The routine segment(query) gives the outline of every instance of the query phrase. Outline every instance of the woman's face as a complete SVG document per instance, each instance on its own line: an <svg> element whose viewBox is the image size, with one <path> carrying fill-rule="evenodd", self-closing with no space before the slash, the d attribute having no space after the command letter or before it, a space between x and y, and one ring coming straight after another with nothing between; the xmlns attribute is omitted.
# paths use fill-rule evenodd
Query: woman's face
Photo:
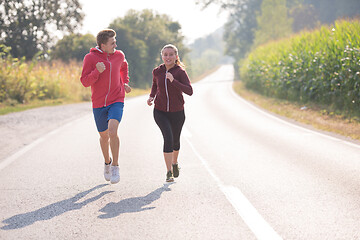
<svg viewBox="0 0 360 240"><path fill-rule="evenodd" d="M175 65L175 60L176 62L177 56L175 50L171 48L165 48L162 53L162 59L163 61L166 66L171 67Z"/></svg>

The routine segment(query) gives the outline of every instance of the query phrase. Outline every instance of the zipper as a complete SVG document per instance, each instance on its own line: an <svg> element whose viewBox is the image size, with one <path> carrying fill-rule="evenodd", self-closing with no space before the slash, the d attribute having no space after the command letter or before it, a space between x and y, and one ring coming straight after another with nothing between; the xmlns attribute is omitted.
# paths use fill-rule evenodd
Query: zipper
<svg viewBox="0 0 360 240"><path fill-rule="evenodd" d="M106 107L107 99L110 92L111 83L111 79L112 65L110 61L109 61L109 57L107 54L107 61L108 61L110 65L110 69L109 80L109 87L108 92L105 97L105 102L104 107Z"/></svg>
<svg viewBox="0 0 360 240"><path fill-rule="evenodd" d="M168 72L168 70L166 70L165 79L165 87L167 99L167 112L169 112L169 97L167 85L167 77L166 76Z"/></svg>

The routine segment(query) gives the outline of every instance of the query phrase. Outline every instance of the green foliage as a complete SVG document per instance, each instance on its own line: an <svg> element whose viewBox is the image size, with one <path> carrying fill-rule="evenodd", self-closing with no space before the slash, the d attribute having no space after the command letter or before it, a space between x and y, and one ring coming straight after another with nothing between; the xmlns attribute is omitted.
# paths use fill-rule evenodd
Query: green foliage
<svg viewBox="0 0 360 240"><path fill-rule="evenodd" d="M304 29L313 29L320 26L320 24L333 24L335 20L343 18L352 18L356 16L360 15L360 1L356 0L344 0L340 1L336 0L287 0L287 4L289 11L290 16L294 19L293 28L293 32L298 32Z"/></svg>
<svg viewBox="0 0 360 240"><path fill-rule="evenodd" d="M176 45L179 51L180 60L185 55L188 50L184 46L183 41L184 37L180 33L181 27L179 23L174 21L167 15L161 15L156 13L151 10L145 10L141 11L129 10L124 18L117 18L108 26L117 32L117 42L118 48L124 52L129 63L130 76L133 86L141 88L146 88L150 86L152 82L152 77L151 73L153 68L163 62L161 61L160 52L163 46L169 43Z"/></svg>
<svg viewBox="0 0 360 240"><path fill-rule="evenodd" d="M320 26L320 22L318 18L318 16L315 9L312 5L308 5L300 4L290 8L289 12L289 16L293 19L293 23L292 28L294 32L298 32L305 29L310 30L315 29L315 28Z"/></svg>
<svg viewBox="0 0 360 240"><path fill-rule="evenodd" d="M258 27L255 36L254 47L267 42L270 40L273 40L288 36L292 33L292 20L288 18L287 13L286 0L263 0L261 7L261 14L257 17Z"/></svg>
<svg viewBox="0 0 360 240"><path fill-rule="evenodd" d="M232 57L237 61L246 56L246 55L250 50L254 40L254 34L257 27L257 23L256 14L260 9L261 4L263 0L198 0L198 2L205 8L211 4L216 4L229 13L229 19L225 26L224 39L226 41L225 50L225 54Z"/></svg>
<svg viewBox="0 0 360 240"><path fill-rule="evenodd" d="M191 60L191 78L195 78L199 76L210 69L215 68L219 63L219 59L221 59L221 56L219 52L215 50L210 49L206 49L202 54L201 57L197 58Z"/></svg>
<svg viewBox="0 0 360 240"><path fill-rule="evenodd" d="M51 42L54 29L66 32L73 32L76 28L80 26L84 15L81 12L81 6L78 0L43 0L31 1L7 0L5 1L0 1L0 42L11 48L11 55L18 58L23 57L30 59L34 57L39 51L46 52Z"/></svg>
<svg viewBox="0 0 360 240"><path fill-rule="evenodd" d="M261 5L264 0L197 0L204 8L212 4L216 4L229 13L229 19L225 26L224 40L226 41L226 54L235 58L237 62L244 57L251 51L254 41L256 31L264 32L275 28L276 24L271 25L268 29L259 30L257 23L257 18L261 13ZM352 17L360 14L360 0L286 0L287 13L293 20L292 31L298 32L304 29L313 29L324 23L332 24L337 18ZM259 42L257 44L265 42L266 38L258 35ZM289 32L286 27L284 31L287 33ZM261 21L265 24L266 20ZM273 8L273 6L268 7Z"/></svg>
<svg viewBox="0 0 360 240"><path fill-rule="evenodd" d="M333 27L323 27L319 30L312 32L305 32L292 38L277 42L273 42L259 47L253 51L242 65L241 71L241 78L245 82L247 87L266 95L304 103L311 102L323 104L352 115L360 113L360 22L356 20L352 21L337 21Z"/></svg>
<svg viewBox="0 0 360 240"><path fill-rule="evenodd" d="M91 34L84 34L86 35L78 34L71 34L64 37L60 40L55 45L50 53L51 59L59 59L63 61L68 62L71 60L75 60L82 61L85 55L90 52L88 50L96 45L96 38Z"/></svg>
<svg viewBox="0 0 360 240"><path fill-rule="evenodd" d="M234 57L237 61L246 56L246 55L250 50L253 44L255 36L255 32L258 26L257 23L256 14L260 9L261 4L263 0L245 0L241 1L235 0L230 0L226 1L222 1L222 8L223 8L230 13L229 19L225 26L224 40L226 41L225 52L228 55Z"/></svg>
<svg viewBox="0 0 360 240"><path fill-rule="evenodd" d="M200 38L194 41L189 47L191 50L186 61L188 63L187 71L191 78L196 78L198 77L210 69L214 69L217 65L231 62L231 58L224 56L224 42L222 38L223 32L223 27L213 33L203 38Z"/></svg>
<svg viewBox="0 0 360 240"><path fill-rule="evenodd" d="M10 48L0 44L0 103L7 105L13 105L19 103L26 103L32 100L39 99L39 100L52 99L71 99L75 101L84 100L89 100L90 93L82 87L78 80L81 73L81 63L73 62L70 64L64 64L61 62L48 62L35 60L26 62L24 57L20 59L14 58L9 54Z"/></svg>
<svg viewBox="0 0 360 240"><path fill-rule="evenodd" d="M356 16L360 15L360 0L341 0L343 1L335 0L303 0L305 4L314 6L316 12L321 23L332 24L336 20L340 18L352 18Z"/></svg>

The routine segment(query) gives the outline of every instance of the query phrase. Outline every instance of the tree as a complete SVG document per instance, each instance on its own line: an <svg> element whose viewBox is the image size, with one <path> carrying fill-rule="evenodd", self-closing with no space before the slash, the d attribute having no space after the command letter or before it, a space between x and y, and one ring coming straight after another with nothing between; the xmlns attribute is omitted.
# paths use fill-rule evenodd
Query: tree
<svg viewBox="0 0 360 240"><path fill-rule="evenodd" d="M343 18L352 18L360 15L360 0L345 0L341 1L333 0L287 0L287 6L289 10L289 14L293 19L293 31L296 32L300 31L304 29L313 29L323 24L330 24L334 23L336 19Z"/></svg>
<svg viewBox="0 0 360 240"><path fill-rule="evenodd" d="M50 55L52 59L60 59L66 62L72 59L82 61L85 55L89 53L89 49L96 46L96 38L91 34L84 34L86 35L78 34L72 34L65 36L61 39L60 39L52 49Z"/></svg>
<svg viewBox="0 0 360 240"><path fill-rule="evenodd" d="M352 18L360 15L360 0L344 0L340 1L336 0L303 0L305 4L314 6L317 13L319 19L321 23L331 24L335 22L336 19L343 18Z"/></svg>
<svg viewBox="0 0 360 240"><path fill-rule="evenodd" d="M315 8L311 5L299 4L299 5L292 7L289 12L289 16L293 19L293 23L292 28L294 32L298 32L305 29L311 30L319 26L320 24L317 13L316 14Z"/></svg>
<svg viewBox="0 0 360 240"><path fill-rule="evenodd" d="M286 0L263 0L261 7L261 13L258 17L258 27L255 33L255 40L254 45L257 46L264 43L268 42L269 40L273 40L288 36L292 33L292 19L288 19L287 13Z"/></svg>
<svg viewBox="0 0 360 240"><path fill-rule="evenodd" d="M147 87L151 85L151 73L153 68L162 62L160 55L161 48L166 44L171 43L177 46L180 58L189 51L184 47L183 40L184 38L180 31L181 27L179 23L172 20L168 15L157 13L147 9L142 11L129 10L124 18L117 18L111 23L109 27L115 30L117 34L117 44L121 50L123 50L129 63L130 76L133 84L137 87Z"/></svg>
<svg viewBox="0 0 360 240"><path fill-rule="evenodd" d="M148 47L143 39L139 39L135 37L132 33L131 27L127 26L122 26L120 25L116 27L114 26L110 26L116 31L117 35L116 37L118 48L124 51L127 60L129 65L129 72L131 84L136 87L145 88L150 86L151 82L145 81L150 79L148 77L151 73L147 72L148 70L147 66L149 61L147 53L148 53Z"/></svg>
<svg viewBox="0 0 360 240"><path fill-rule="evenodd" d="M187 72L192 78L197 77L220 64L231 63L233 59L228 56L224 56L224 46L223 35L224 29L223 27L210 34L205 37L196 39L190 46L191 51L188 55L187 64Z"/></svg>
<svg viewBox="0 0 360 240"><path fill-rule="evenodd" d="M224 39L226 43L225 50L226 54L231 56L235 58L236 62L242 58L250 51L253 44L254 38L254 33L257 27L256 12L260 10L260 7L262 0L202 0L198 1L204 6L204 8L211 4L218 4L225 11L229 12L229 19L225 26Z"/></svg>
<svg viewBox="0 0 360 240"><path fill-rule="evenodd" d="M81 11L81 6L78 0L34 0L30 1L16 0L2 0L0 3L0 42L11 48L11 53L13 57L20 57L24 56L28 59L31 59L38 51L46 52L51 44L53 38L53 34L55 30L61 31L67 33L73 32L77 27L81 26L83 15Z"/></svg>
<svg viewBox="0 0 360 240"><path fill-rule="evenodd" d="M216 4L220 6L222 10L229 12L229 19L225 26L224 40L226 41L226 53L238 60L243 59L251 49L254 41L256 31L260 39L261 32L268 31L265 29L259 31L258 20L267 25L266 20L260 20L266 16L259 17L261 3L266 0L196 0L200 4L205 8L211 4ZM355 0L286 0L287 14L294 19L292 29L296 32L305 28L310 29L319 26L319 22L328 24L332 23L337 19L347 17L351 18L360 15L360 0ZM283 18L285 18L285 11L282 3L281 12ZM288 26L283 26L286 33L288 30ZM274 9L273 5L269 7Z"/></svg>

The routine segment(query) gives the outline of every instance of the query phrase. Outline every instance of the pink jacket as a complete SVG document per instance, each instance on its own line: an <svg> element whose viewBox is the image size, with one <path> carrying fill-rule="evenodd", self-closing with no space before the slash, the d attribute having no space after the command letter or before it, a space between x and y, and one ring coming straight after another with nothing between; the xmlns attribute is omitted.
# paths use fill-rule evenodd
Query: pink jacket
<svg viewBox="0 0 360 240"><path fill-rule="evenodd" d="M91 96L93 108L97 108L104 107L116 102L124 102L125 95L124 84L129 82L128 69L128 64L122 51L116 50L114 54L108 54L97 47L91 49L89 53L84 57L82 74L80 80L85 87L91 86L91 90L92 96ZM95 64L102 61L105 65L105 70L101 74L97 69Z"/></svg>
<svg viewBox="0 0 360 240"><path fill-rule="evenodd" d="M153 70L153 80L151 92L149 97L155 97L154 103L155 105L155 109L166 112L175 112L180 111L184 109L184 102L183 93L191 96L193 94L193 90L188 76L185 70L177 65L167 71L173 75L175 81L171 82L169 79L165 79L167 70L164 64L162 64Z"/></svg>

